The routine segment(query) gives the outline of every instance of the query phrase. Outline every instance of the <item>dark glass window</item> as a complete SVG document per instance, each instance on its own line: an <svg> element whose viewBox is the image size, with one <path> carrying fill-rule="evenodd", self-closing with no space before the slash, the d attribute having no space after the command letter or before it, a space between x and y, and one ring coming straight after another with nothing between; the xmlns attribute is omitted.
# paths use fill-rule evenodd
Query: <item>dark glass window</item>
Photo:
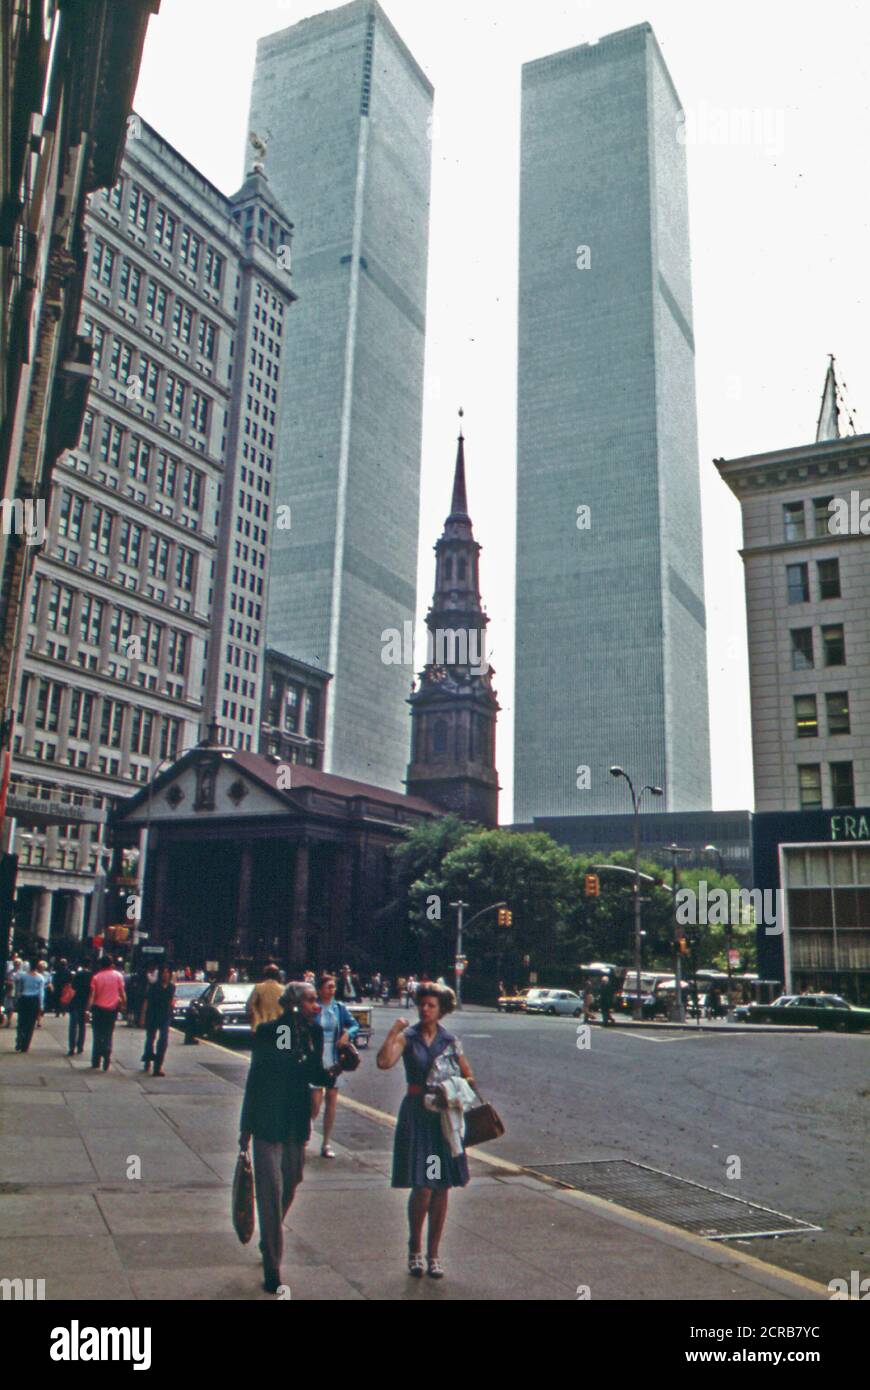
<svg viewBox="0 0 870 1390"><path fill-rule="evenodd" d="M791 665L793 670L812 669L814 664L813 641L812 627L804 629L792 629L790 633L791 643Z"/></svg>
<svg viewBox="0 0 870 1390"><path fill-rule="evenodd" d="M818 733L818 724L817 703L815 695L794 696L795 722L795 731L798 738L816 737Z"/></svg>
<svg viewBox="0 0 870 1390"><path fill-rule="evenodd" d="M820 599L835 599L841 597L841 591L838 559L834 558L817 562L819 589Z"/></svg>
<svg viewBox="0 0 870 1390"><path fill-rule="evenodd" d="M828 735L850 734L850 721L849 700L847 692L834 692L825 694Z"/></svg>
<svg viewBox="0 0 870 1390"><path fill-rule="evenodd" d="M800 563L786 566L787 587L789 604L795 604L808 602L810 598L808 571L807 563Z"/></svg>
<svg viewBox="0 0 870 1390"><path fill-rule="evenodd" d="M842 624L822 626L822 636L824 656L824 663L826 667L846 664L844 629Z"/></svg>
<svg viewBox="0 0 870 1390"><path fill-rule="evenodd" d="M799 777L800 804L802 809L818 809L822 807L821 786L821 769L819 764L800 765L798 769Z"/></svg>
<svg viewBox="0 0 870 1390"><path fill-rule="evenodd" d="M804 502L783 503L784 540L789 541L798 541L806 538L806 531Z"/></svg>
<svg viewBox="0 0 870 1390"><path fill-rule="evenodd" d="M833 499L829 496L819 498L813 498L814 533L817 537L830 535L829 523L832 515L828 507Z"/></svg>
<svg viewBox="0 0 870 1390"><path fill-rule="evenodd" d="M837 762L830 765L832 792L832 803L834 807L854 807L855 801L853 762Z"/></svg>

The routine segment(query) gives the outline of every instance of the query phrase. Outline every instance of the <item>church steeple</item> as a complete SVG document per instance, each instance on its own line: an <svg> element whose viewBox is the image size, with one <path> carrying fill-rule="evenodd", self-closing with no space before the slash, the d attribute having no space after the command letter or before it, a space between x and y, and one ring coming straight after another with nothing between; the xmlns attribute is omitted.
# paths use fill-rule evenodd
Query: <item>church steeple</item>
<svg viewBox="0 0 870 1390"><path fill-rule="evenodd" d="M497 824L498 779L495 767L495 726L498 707L486 650L486 631L489 619L482 605L479 586L479 545L474 538L472 522L468 512L464 434L460 426L450 512L435 548L436 572L433 602L426 619L429 637L427 663L409 700L412 707L412 757L406 781L408 790L468 819L490 825Z"/></svg>

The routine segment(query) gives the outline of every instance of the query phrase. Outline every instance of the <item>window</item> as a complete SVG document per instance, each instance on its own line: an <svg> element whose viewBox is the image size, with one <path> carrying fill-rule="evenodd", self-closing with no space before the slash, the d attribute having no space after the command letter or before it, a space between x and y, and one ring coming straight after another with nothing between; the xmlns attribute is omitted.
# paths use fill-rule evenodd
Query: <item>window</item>
<svg viewBox="0 0 870 1390"><path fill-rule="evenodd" d="M299 717L301 698L301 688L294 684L288 683L285 696L284 727L286 731L296 733L299 729Z"/></svg>
<svg viewBox="0 0 870 1390"><path fill-rule="evenodd" d="M123 203L124 189L124 179L120 177L110 190L107 190L105 195L107 198L110 206L119 211Z"/></svg>
<svg viewBox="0 0 870 1390"><path fill-rule="evenodd" d="M178 545L176 552L175 581L178 588L186 592L191 592L193 581L194 553Z"/></svg>
<svg viewBox="0 0 870 1390"><path fill-rule="evenodd" d="M137 482L147 483L149 474L150 447L145 441L134 435L130 439L128 458L128 472L130 477Z"/></svg>
<svg viewBox="0 0 870 1390"><path fill-rule="evenodd" d="M792 670L812 669L814 665L813 640L813 633L812 628L790 630L791 648L791 664Z"/></svg>
<svg viewBox="0 0 870 1390"><path fill-rule="evenodd" d="M140 626L140 634L143 646L143 660L154 667L159 665L160 646L164 626L152 620L142 619Z"/></svg>
<svg viewBox="0 0 870 1390"><path fill-rule="evenodd" d="M789 541L799 541L806 539L806 531L804 502L783 503L784 540Z"/></svg>
<svg viewBox="0 0 870 1390"><path fill-rule="evenodd" d="M209 320L202 318L199 323L198 340L198 350L200 354L208 359L213 360L215 353L216 331L215 325Z"/></svg>
<svg viewBox="0 0 870 1390"><path fill-rule="evenodd" d="M798 738L816 737L818 733L817 701L814 695L794 696L795 722L795 731Z"/></svg>
<svg viewBox="0 0 870 1390"><path fill-rule="evenodd" d="M178 464L176 460L161 450L157 457L156 482L158 491L170 497L175 498L176 481Z"/></svg>
<svg viewBox="0 0 870 1390"><path fill-rule="evenodd" d="M435 722L433 730L433 754L436 756L443 756L447 754L448 736L447 720L440 719Z"/></svg>
<svg viewBox="0 0 870 1390"><path fill-rule="evenodd" d="M306 701L305 722L305 733L306 737L314 739L318 738L319 706L319 692L308 688Z"/></svg>
<svg viewBox="0 0 870 1390"><path fill-rule="evenodd" d="M190 428L200 433L205 433L207 428L209 399L201 392L193 389L191 397Z"/></svg>
<svg viewBox="0 0 870 1390"><path fill-rule="evenodd" d="M145 306L147 314L160 326L165 326L166 311L168 297L166 288L153 280L149 282L146 294Z"/></svg>
<svg viewBox="0 0 870 1390"><path fill-rule="evenodd" d="M119 557L121 562L137 569L140 563L143 528L135 523L125 519L121 524L119 540Z"/></svg>
<svg viewBox="0 0 870 1390"><path fill-rule="evenodd" d="M837 807L853 807L855 803L854 781L853 766L852 762L837 762L830 764L832 795L832 806Z"/></svg>
<svg viewBox="0 0 870 1390"><path fill-rule="evenodd" d="M111 377L124 383L128 380L133 359L133 350L130 344L116 337L112 345L109 366Z"/></svg>
<svg viewBox="0 0 870 1390"><path fill-rule="evenodd" d="M61 502L58 520L58 535L77 542L81 537L81 525L84 507L83 499L79 496L63 490L61 494Z"/></svg>
<svg viewBox="0 0 870 1390"><path fill-rule="evenodd" d="M170 629L168 636L168 669L171 674L184 675L187 647L187 635Z"/></svg>
<svg viewBox="0 0 870 1390"><path fill-rule="evenodd" d="M61 696L63 688L55 682L40 679L37 691L37 699L35 721L36 728L50 732L58 732Z"/></svg>
<svg viewBox="0 0 870 1390"><path fill-rule="evenodd" d="M821 769L819 764L798 766L799 780L800 804L802 809L820 809L822 805L821 788Z"/></svg>
<svg viewBox="0 0 870 1390"><path fill-rule="evenodd" d="M158 205L155 218L154 234L156 240L165 250L172 250L177 224L177 219L163 207Z"/></svg>
<svg viewBox="0 0 870 1390"><path fill-rule="evenodd" d="M148 574L163 581L167 579L170 545L169 541L162 537L156 535L152 535L149 542L148 559Z"/></svg>
<svg viewBox="0 0 870 1390"><path fill-rule="evenodd" d="M119 284L120 288L120 298L126 301L133 306L138 305L141 280L141 270L126 258L123 258Z"/></svg>
<svg viewBox="0 0 870 1390"><path fill-rule="evenodd" d="M99 645L102 622L105 606L103 602L86 593L82 597L80 613L80 635L82 641L95 645Z"/></svg>
<svg viewBox="0 0 870 1390"><path fill-rule="evenodd" d="M206 283L216 290L220 288L223 266L223 258L212 246L207 246L204 261L204 270Z"/></svg>
<svg viewBox="0 0 870 1390"><path fill-rule="evenodd" d="M110 643L113 651L118 654L126 656L128 639L132 636L133 622L133 614L128 610L113 607L110 620Z"/></svg>
<svg viewBox="0 0 870 1390"><path fill-rule="evenodd" d="M113 516L107 509L93 505L91 515L90 547L92 551L105 556L109 554Z"/></svg>
<svg viewBox="0 0 870 1390"><path fill-rule="evenodd" d="M808 572L807 563L800 563L786 566L788 601L789 605L808 602L810 598Z"/></svg>
<svg viewBox="0 0 870 1390"><path fill-rule="evenodd" d="M144 399L151 403L156 403L158 394L159 370L157 363L143 354L140 354L140 377Z"/></svg>
<svg viewBox="0 0 870 1390"><path fill-rule="evenodd" d="M453 570L453 560L451 556L447 556L444 561L443 573L444 579L447 583L452 580Z"/></svg>
<svg viewBox="0 0 870 1390"><path fill-rule="evenodd" d="M850 733L850 723L849 700L847 692L833 692L825 694L828 734L832 736Z"/></svg>
<svg viewBox="0 0 870 1390"><path fill-rule="evenodd" d="M201 245L201 239L187 227L182 227L180 243L180 257L181 263L194 273L198 270Z"/></svg>
<svg viewBox="0 0 870 1390"><path fill-rule="evenodd" d="M112 421L104 420L101 433L99 454L101 461L109 463L116 469L119 465L123 435L121 428Z"/></svg>
<svg viewBox="0 0 870 1390"><path fill-rule="evenodd" d="M147 229L148 218L151 205L151 198L146 192L134 184L132 188L128 210L128 222L143 232Z"/></svg>
<svg viewBox="0 0 870 1390"><path fill-rule="evenodd" d="M203 476L197 469L187 466L184 471L182 494L184 504L189 507L198 511L201 509Z"/></svg>
<svg viewBox="0 0 870 1390"><path fill-rule="evenodd" d="M69 711L69 737L86 740L90 739L93 697L91 693L72 688Z"/></svg>
<svg viewBox="0 0 870 1390"><path fill-rule="evenodd" d="M175 757L177 752L180 727L180 721L168 718L164 718L161 730L160 743L160 759Z"/></svg>
<svg viewBox="0 0 870 1390"><path fill-rule="evenodd" d="M828 667L846 664L844 629L843 624L838 624L821 627L824 658L824 665Z"/></svg>
<svg viewBox="0 0 870 1390"><path fill-rule="evenodd" d="M831 515L829 507L832 497L828 496L820 498L814 498L812 503L814 523L814 533L816 537L828 536L830 532L829 526Z"/></svg>
<svg viewBox="0 0 870 1390"><path fill-rule="evenodd" d="M93 241L92 272L98 282L106 286L111 287L116 256L114 249L106 243L99 236Z"/></svg>
<svg viewBox="0 0 870 1390"><path fill-rule="evenodd" d="M87 319L84 324L86 333L92 340L92 364L98 368L102 367L103 348L105 339L105 331L102 325L98 323L92 323Z"/></svg>
<svg viewBox="0 0 870 1390"><path fill-rule="evenodd" d="M103 698L100 732L100 743L110 748L117 749L121 747L121 740L124 706L121 702Z"/></svg>
<svg viewBox="0 0 870 1390"><path fill-rule="evenodd" d="M190 343L191 339L193 320L193 312L190 306L180 299L176 299L173 310L172 323L173 333L186 345Z"/></svg>
<svg viewBox="0 0 870 1390"><path fill-rule="evenodd" d="M73 591L64 585L53 583L50 592L47 614L47 622L50 630L66 635L70 633L70 627Z"/></svg>
<svg viewBox="0 0 870 1390"><path fill-rule="evenodd" d="M838 559L834 558L817 562L817 567L819 586L819 595L821 600L841 598L841 592Z"/></svg>
<svg viewBox="0 0 870 1390"><path fill-rule="evenodd" d="M167 373L164 392L164 411L176 418L181 420L183 413L185 388L182 379L173 373Z"/></svg>
<svg viewBox="0 0 870 1390"><path fill-rule="evenodd" d="M153 726L153 713L140 707L136 707L133 712L131 732L131 752L150 757Z"/></svg>

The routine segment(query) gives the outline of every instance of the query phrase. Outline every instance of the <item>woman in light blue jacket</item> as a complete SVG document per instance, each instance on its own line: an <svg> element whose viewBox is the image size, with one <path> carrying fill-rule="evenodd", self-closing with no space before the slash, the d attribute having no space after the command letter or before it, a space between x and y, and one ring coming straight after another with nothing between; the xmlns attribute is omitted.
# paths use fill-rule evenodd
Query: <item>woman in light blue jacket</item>
<svg viewBox="0 0 870 1390"><path fill-rule="evenodd" d="M338 1051L339 1046L352 1040L359 1031L359 1024L343 1003L335 999L336 985L335 975L325 972L318 978L318 992L320 1011L317 1021L324 1034L323 1064L327 1069L339 1062ZM338 1096L336 1076L326 1088L313 1088L312 1101L312 1119L317 1119L325 1093L326 1101L324 1114L321 1156L331 1160L337 1156L329 1144L334 1127Z"/></svg>

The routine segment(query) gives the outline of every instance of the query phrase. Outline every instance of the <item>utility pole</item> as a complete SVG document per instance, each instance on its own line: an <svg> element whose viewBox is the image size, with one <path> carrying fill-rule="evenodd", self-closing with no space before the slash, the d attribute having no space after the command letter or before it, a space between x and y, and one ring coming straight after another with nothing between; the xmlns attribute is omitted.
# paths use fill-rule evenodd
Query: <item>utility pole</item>
<svg viewBox="0 0 870 1390"><path fill-rule="evenodd" d="M676 898L678 882L677 859L678 854L691 854L695 851L688 848L682 848L673 843L666 847L666 852L672 856L672 893L674 902L675 974L677 1020L682 1023L685 1018L684 1003L682 993L682 954L680 948L680 938L677 930L676 913Z"/></svg>
<svg viewBox="0 0 870 1390"><path fill-rule="evenodd" d="M634 920L636 991L636 999L633 1013L636 1020L642 1021L641 977L642 963L640 873L640 806L645 792L658 796L663 796L663 789L657 786L646 785L636 794L632 778L620 766L614 766L609 769L611 775L616 778L624 778L628 784L632 800L634 816Z"/></svg>
<svg viewBox="0 0 870 1390"><path fill-rule="evenodd" d="M456 1009L462 1009L462 1000L461 989L464 964L463 957L463 914L465 909L471 905L461 900L448 904L457 910L457 935L454 968L456 992Z"/></svg>

